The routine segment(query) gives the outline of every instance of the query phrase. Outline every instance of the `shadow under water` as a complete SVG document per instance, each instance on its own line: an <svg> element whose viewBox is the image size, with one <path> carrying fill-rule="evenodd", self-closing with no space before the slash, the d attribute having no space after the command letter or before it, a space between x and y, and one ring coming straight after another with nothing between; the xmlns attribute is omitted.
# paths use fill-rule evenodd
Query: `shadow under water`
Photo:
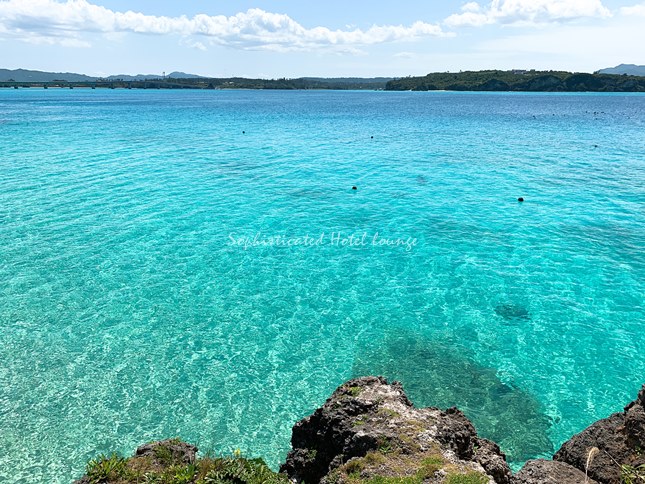
<svg viewBox="0 0 645 484"><path fill-rule="evenodd" d="M507 456L509 462L520 463L529 459L552 454L554 450L548 435L551 424L550 419L542 412L540 403L528 393L504 383L497 377L495 369L480 366L470 358L465 350L450 341L432 339L403 332L396 335L391 335L371 346L359 350L353 366L353 376L383 375L390 381L397 380L402 382L406 392L415 405L421 407L432 406L444 409L455 406L462 410L474 424L479 434L498 443Z"/></svg>
<svg viewBox="0 0 645 484"><path fill-rule="evenodd" d="M517 304L509 303L500 304L495 307L495 313L502 318L507 321L512 322L516 322L527 321L531 319L529 311L523 306Z"/></svg>

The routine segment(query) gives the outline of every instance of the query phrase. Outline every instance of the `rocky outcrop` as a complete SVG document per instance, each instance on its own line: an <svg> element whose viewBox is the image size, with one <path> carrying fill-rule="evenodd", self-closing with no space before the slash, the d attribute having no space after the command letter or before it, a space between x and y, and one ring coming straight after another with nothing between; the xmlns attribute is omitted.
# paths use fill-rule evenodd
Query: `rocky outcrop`
<svg viewBox="0 0 645 484"><path fill-rule="evenodd" d="M562 90L562 80L556 76L550 75L545 75L543 76L537 77L526 82L526 83L521 86L528 91L557 91Z"/></svg>
<svg viewBox="0 0 645 484"><path fill-rule="evenodd" d="M512 484L597 484L595 480L590 479L581 471L565 463L556 461L544 460L533 460L526 463L520 472L514 476Z"/></svg>
<svg viewBox="0 0 645 484"><path fill-rule="evenodd" d="M619 484L625 480L625 475L631 473L644 476L634 482L645 482L645 386L643 386L636 400L625 407L624 411L612 415L593 424L582 432L576 435L563 445L553 458L557 461L564 462L584 471L587 466L589 454L594 448L598 449L588 467L588 475L600 483L605 484Z"/></svg>
<svg viewBox="0 0 645 484"><path fill-rule="evenodd" d="M501 81L497 79L490 79L479 86L480 90L485 91L510 91L510 86L505 82Z"/></svg>
<svg viewBox="0 0 645 484"><path fill-rule="evenodd" d="M440 483L463 476L473 482L508 484L512 474L498 445L479 437L470 421L457 409L441 410L434 408L415 408L405 394L400 383L389 384L383 377L364 377L349 381L336 390L323 406L294 426L292 436L292 450L280 470L297 483L321 483L367 482L371 479L394 477L403 478L407 477L419 482Z"/></svg>
<svg viewBox="0 0 645 484"><path fill-rule="evenodd" d="M241 484L348 484L402 482L417 484L616 484L645 482L645 385L636 400L625 407L624 411L597 422L564 444L551 460L534 460L527 462L520 472L513 476L499 445L478 436L473 425L459 409L416 408L407 397L400 382L388 383L383 377L364 377L349 381L338 388L322 407L293 427L291 451L278 473L272 472L261 459L245 459L237 453L230 457L197 457L197 448L178 439L165 440L140 446L132 457L124 458L117 455L102 456L89 462L84 476L75 484L162 482Z"/></svg>
<svg viewBox="0 0 645 484"><path fill-rule="evenodd" d="M450 482L454 475L472 475L472 482L483 482L513 484L620 484L624 482L645 482L645 385L635 401L629 404L624 411L596 423L564 444L551 460L530 460L517 475L512 476L504 456L497 444L479 437L470 421L458 409L414 408L398 382L390 384L381 377L365 377L350 381L338 388L327 402L312 415L297 423L293 429L291 451L281 469L295 482L349 483L368 482L389 477L410 478L412 482L437 483Z"/></svg>

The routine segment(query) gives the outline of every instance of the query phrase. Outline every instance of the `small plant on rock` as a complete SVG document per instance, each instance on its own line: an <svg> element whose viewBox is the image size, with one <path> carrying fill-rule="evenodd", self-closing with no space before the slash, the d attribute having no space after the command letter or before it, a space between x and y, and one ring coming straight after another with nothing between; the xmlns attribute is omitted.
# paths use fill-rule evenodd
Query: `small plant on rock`
<svg viewBox="0 0 645 484"><path fill-rule="evenodd" d="M466 474L449 474L446 480L446 484L488 484L489 478L481 473L475 472L471 472Z"/></svg>
<svg viewBox="0 0 645 484"><path fill-rule="evenodd" d="M96 484L111 480L115 480L123 477L127 474L126 459L115 453L108 456L102 455L89 461L86 467L86 472L87 476L91 482Z"/></svg>
<svg viewBox="0 0 645 484"><path fill-rule="evenodd" d="M621 484L645 484L645 464L636 467L629 465L621 465Z"/></svg>

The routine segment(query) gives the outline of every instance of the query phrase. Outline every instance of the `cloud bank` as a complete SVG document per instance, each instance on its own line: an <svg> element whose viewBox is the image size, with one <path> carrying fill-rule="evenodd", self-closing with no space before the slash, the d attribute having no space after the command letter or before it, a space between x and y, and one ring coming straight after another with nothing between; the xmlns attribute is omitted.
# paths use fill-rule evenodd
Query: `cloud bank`
<svg viewBox="0 0 645 484"><path fill-rule="evenodd" d="M620 10L621 15L628 16L645 17L645 3L641 3L643 4L639 4L627 7L622 7Z"/></svg>
<svg viewBox="0 0 645 484"><path fill-rule="evenodd" d="M87 33L114 34L119 33L132 33L156 35L175 34L182 36L200 36L213 43L243 49L268 48L278 50L304 50L328 47L366 46L389 42L413 40L424 37L451 35L443 32L440 26L419 21L408 26L398 25L373 26L366 30L356 29L334 30L324 27L306 28L285 14L272 13L256 8L229 17L221 15L215 16L200 14L193 17L172 17L148 15L132 11L116 12L104 7L90 3L86 0L70 0L63 2L52 0L2 0L0 4L0 36L35 42L57 43L71 45L85 45L82 34ZM194 44L204 46L200 41Z"/></svg>
<svg viewBox="0 0 645 484"><path fill-rule="evenodd" d="M479 26L494 24L517 24L521 25L559 22L591 17L601 18L611 16L610 11L602 4L601 0L492 0L485 8L475 1L463 5L461 13L450 15L444 22L448 27Z"/></svg>

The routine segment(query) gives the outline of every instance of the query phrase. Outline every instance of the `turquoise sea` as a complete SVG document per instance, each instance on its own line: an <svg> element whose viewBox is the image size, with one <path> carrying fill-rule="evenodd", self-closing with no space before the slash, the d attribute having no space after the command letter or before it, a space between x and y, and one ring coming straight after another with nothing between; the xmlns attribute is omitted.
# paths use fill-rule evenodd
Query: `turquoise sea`
<svg viewBox="0 0 645 484"><path fill-rule="evenodd" d="M321 405L337 386L353 376L378 373L403 382L415 404L462 408L483 435L498 441L516 466L530 458L552 454L568 437L633 400L645 377L645 96L636 94L556 94L486 93L56 90L0 90L0 482L65 483L82 474L86 460L115 449L127 455L145 441L178 435L206 450L262 456L275 468L287 453L292 425Z"/></svg>

